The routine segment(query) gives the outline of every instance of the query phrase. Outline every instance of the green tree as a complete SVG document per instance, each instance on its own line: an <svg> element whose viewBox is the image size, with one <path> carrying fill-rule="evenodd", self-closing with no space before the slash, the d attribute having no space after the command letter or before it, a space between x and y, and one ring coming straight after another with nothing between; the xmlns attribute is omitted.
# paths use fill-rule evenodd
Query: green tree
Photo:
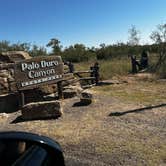
<svg viewBox="0 0 166 166"><path fill-rule="evenodd" d="M38 46L34 44L29 52L31 56L35 57L36 56L43 56L47 55L47 52L45 48L43 47Z"/></svg>
<svg viewBox="0 0 166 166"><path fill-rule="evenodd" d="M54 38L52 38L46 46L49 47L53 48L52 49L52 54L56 55L60 55L62 51L61 52L62 46L60 45L60 41L58 39Z"/></svg>
<svg viewBox="0 0 166 166"><path fill-rule="evenodd" d="M65 48L62 54L62 57L64 61L78 62L87 61L94 59L96 59L95 49L94 48L90 49L85 47L85 45L81 44L75 44L74 46L70 46L67 48Z"/></svg>
<svg viewBox="0 0 166 166"><path fill-rule="evenodd" d="M10 46L9 50L12 51L22 51L29 52L30 50L31 44L29 43L18 43L14 44L10 45Z"/></svg>
<svg viewBox="0 0 166 166"><path fill-rule="evenodd" d="M10 46L10 42L5 40L1 41L0 42L0 52L4 52L9 51Z"/></svg>

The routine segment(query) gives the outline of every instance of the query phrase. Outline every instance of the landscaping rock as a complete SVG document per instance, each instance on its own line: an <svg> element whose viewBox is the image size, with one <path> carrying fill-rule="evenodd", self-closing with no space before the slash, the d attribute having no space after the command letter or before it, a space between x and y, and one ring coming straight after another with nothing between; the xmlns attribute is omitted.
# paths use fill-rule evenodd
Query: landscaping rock
<svg viewBox="0 0 166 166"><path fill-rule="evenodd" d="M0 67L1 65L0 74L0 95L4 94L9 93L12 91L16 91L16 85L14 77L14 71L13 67L14 63L25 59L29 59L32 57L29 54L23 51L8 51L10 52L6 52L0 53Z"/></svg>
<svg viewBox="0 0 166 166"><path fill-rule="evenodd" d="M6 113L0 113L0 117L1 119L6 118L8 118L10 116Z"/></svg>
<svg viewBox="0 0 166 166"><path fill-rule="evenodd" d="M67 89L63 91L63 94L65 99L75 97L77 95L77 91L73 89Z"/></svg>
<svg viewBox="0 0 166 166"><path fill-rule="evenodd" d="M80 103L83 105L88 105L92 103L92 98L93 98L92 94L86 92L82 92L84 93L81 93Z"/></svg>
<svg viewBox="0 0 166 166"><path fill-rule="evenodd" d="M24 106L21 111L22 111L22 119L30 120L35 119L44 119L53 118L57 118L61 116L62 116L62 109L61 102L59 101L46 101L44 102L30 103Z"/></svg>
<svg viewBox="0 0 166 166"><path fill-rule="evenodd" d="M0 113L10 113L18 111L19 107L19 98L18 94L8 94L4 95L0 95Z"/></svg>
<svg viewBox="0 0 166 166"><path fill-rule="evenodd" d="M65 87L63 92L64 98L71 98L81 94L82 89L83 90L80 85L79 83L75 83L74 85L70 85L66 87Z"/></svg>
<svg viewBox="0 0 166 166"><path fill-rule="evenodd" d="M31 59L32 58L27 52L21 51L7 51L9 52L4 52L0 54L0 61L4 62L5 63L12 63L26 59Z"/></svg>

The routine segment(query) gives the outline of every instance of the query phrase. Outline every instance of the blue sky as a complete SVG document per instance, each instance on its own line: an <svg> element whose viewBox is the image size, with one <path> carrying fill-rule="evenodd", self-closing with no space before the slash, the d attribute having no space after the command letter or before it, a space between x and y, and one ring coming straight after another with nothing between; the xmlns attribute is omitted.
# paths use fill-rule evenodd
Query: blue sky
<svg viewBox="0 0 166 166"><path fill-rule="evenodd" d="M49 39L54 38L58 38L61 42L63 46L68 46L77 43L82 43L88 46L97 46L101 43L111 44L119 41L126 42L128 39L128 29L134 24L141 32L142 42L144 43L149 41L149 36L152 31L155 30L156 25L161 24L166 22L166 0L0 0L0 40L8 40L12 42L32 42L40 45L44 45L48 43Z"/></svg>

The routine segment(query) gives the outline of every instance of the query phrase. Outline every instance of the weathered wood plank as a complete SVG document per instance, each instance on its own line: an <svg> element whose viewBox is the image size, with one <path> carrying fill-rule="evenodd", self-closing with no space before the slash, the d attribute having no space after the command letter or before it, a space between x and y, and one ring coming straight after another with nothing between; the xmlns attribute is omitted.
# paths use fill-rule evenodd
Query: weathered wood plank
<svg viewBox="0 0 166 166"><path fill-rule="evenodd" d="M83 78L79 78L79 80L94 80L96 78L94 77L81 77Z"/></svg>
<svg viewBox="0 0 166 166"><path fill-rule="evenodd" d="M89 73L94 72L92 70L89 70L85 71L74 71L73 75L74 74L78 74Z"/></svg>

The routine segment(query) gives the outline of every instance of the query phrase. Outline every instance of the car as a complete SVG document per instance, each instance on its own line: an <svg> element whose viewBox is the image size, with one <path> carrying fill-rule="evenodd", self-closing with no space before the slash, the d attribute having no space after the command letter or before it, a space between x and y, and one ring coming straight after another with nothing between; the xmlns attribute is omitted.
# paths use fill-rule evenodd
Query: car
<svg viewBox="0 0 166 166"><path fill-rule="evenodd" d="M0 132L0 162L2 166L44 166L65 166L64 158L62 149L58 142L55 141L50 138L36 134L24 132L12 131L9 131L5 132Z"/></svg>

